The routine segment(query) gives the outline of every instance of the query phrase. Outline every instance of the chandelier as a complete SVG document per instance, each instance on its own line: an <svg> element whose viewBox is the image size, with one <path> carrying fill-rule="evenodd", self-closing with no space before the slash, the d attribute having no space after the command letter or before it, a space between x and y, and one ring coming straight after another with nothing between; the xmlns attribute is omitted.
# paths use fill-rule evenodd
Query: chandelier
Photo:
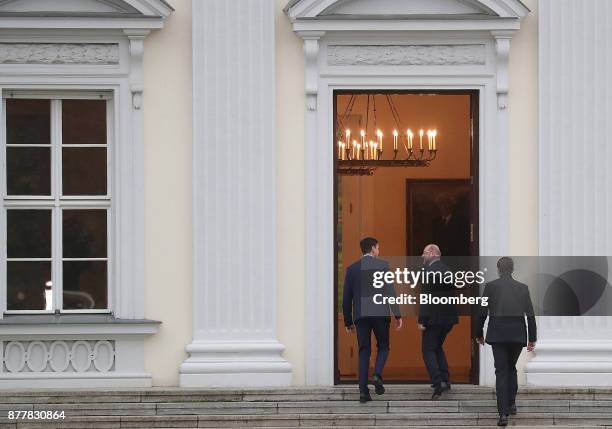
<svg viewBox="0 0 612 429"><path fill-rule="evenodd" d="M419 129L413 132L411 128L404 128L391 94L382 94L391 113L395 126L391 133L386 134L378 127L376 102L378 94L352 94L348 102L346 110L343 114L337 116L337 145L336 158L338 175L365 175L372 176L377 167L427 167L437 157L437 137L438 131L434 129ZM356 130L351 129L350 118L354 116L353 111L358 97L368 97L365 101L365 112L358 117L365 117L365 124L358 124ZM389 143L385 144L385 135L392 135L392 148L389 148Z"/></svg>

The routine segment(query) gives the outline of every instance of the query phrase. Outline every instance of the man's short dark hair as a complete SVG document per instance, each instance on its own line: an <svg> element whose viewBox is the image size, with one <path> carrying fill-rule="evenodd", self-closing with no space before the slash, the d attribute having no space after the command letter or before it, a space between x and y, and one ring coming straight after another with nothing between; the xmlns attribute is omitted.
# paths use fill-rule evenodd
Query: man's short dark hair
<svg viewBox="0 0 612 429"><path fill-rule="evenodd" d="M498 260L497 265L498 270L499 274L512 274L514 270L514 263L511 257L503 257Z"/></svg>
<svg viewBox="0 0 612 429"><path fill-rule="evenodd" d="M372 237L366 237L360 241L360 246L362 254L367 254L371 252L373 247L377 245L378 244L378 240Z"/></svg>

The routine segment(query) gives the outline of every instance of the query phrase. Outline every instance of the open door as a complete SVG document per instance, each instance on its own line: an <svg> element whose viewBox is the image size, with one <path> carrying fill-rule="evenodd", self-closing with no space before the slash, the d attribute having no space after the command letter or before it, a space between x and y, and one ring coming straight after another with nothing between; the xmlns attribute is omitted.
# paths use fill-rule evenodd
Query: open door
<svg viewBox="0 0 612 429"><path fill-rule="evenodd" d="M337 91L334 95L335 141L338 146L335 152L335 244L335 284L336 310L335 375L336 383L354 383L357 379L358 350L356 336L345 333L342 312L342 291L346 267L360 258L359 241L366 236L378 238L381 248L381 257L419 256L426 244L437 243L445 255L478 256L478 96L478 91L390 91ZM403 306L404 328L400 331L391 330L391 351L384 374L384 380L394 382L428 382L429 378L421 356L421 335L417 328L416 318L418 306ZM472 339L472 316L466 313L444 343L453 383L478 383L478 351ZM368 142L371 163L357 160L353 146L363 141ZM413 159L418 160L421 146L421 128L425 138L423 145L426 163L408 162L410 145ZM426 138L429 130L437 137L433 159L430 155L431 140ZM371 363L372 368L376 352L374 348Z"/></svg>

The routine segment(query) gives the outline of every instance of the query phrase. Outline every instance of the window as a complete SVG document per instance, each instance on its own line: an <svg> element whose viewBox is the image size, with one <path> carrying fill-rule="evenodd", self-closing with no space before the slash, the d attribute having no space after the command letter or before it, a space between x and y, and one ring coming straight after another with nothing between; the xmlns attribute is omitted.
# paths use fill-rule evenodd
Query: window
<svg viewBox="0 0 612 429"><path fill-rule="evenodd" d="M110 263L109 252L111 210L112 206L109 182L109 158L112 103L109 96L103 93L65 96L28 95L16 93L3 97L5 171L3 197L4 205L3 209L6 243L4 254L6 266L6 300L8 312L97 311L107 311L109 304L108 288Z"/></svg>

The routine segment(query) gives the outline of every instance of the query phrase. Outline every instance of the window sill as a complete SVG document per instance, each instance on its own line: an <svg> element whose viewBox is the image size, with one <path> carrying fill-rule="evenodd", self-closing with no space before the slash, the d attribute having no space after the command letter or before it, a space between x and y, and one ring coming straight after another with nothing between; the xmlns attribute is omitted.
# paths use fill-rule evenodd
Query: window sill
<svg viewBox="0 0 612 429"><path fill-rule="evenodd" d="M1 331L0 338L13 335L36 335L59 334L88 335L108 335L119 334L148 335L157 333L161 322L145 319L119 319L110 314L5 314L0 323Z"/></svg>

